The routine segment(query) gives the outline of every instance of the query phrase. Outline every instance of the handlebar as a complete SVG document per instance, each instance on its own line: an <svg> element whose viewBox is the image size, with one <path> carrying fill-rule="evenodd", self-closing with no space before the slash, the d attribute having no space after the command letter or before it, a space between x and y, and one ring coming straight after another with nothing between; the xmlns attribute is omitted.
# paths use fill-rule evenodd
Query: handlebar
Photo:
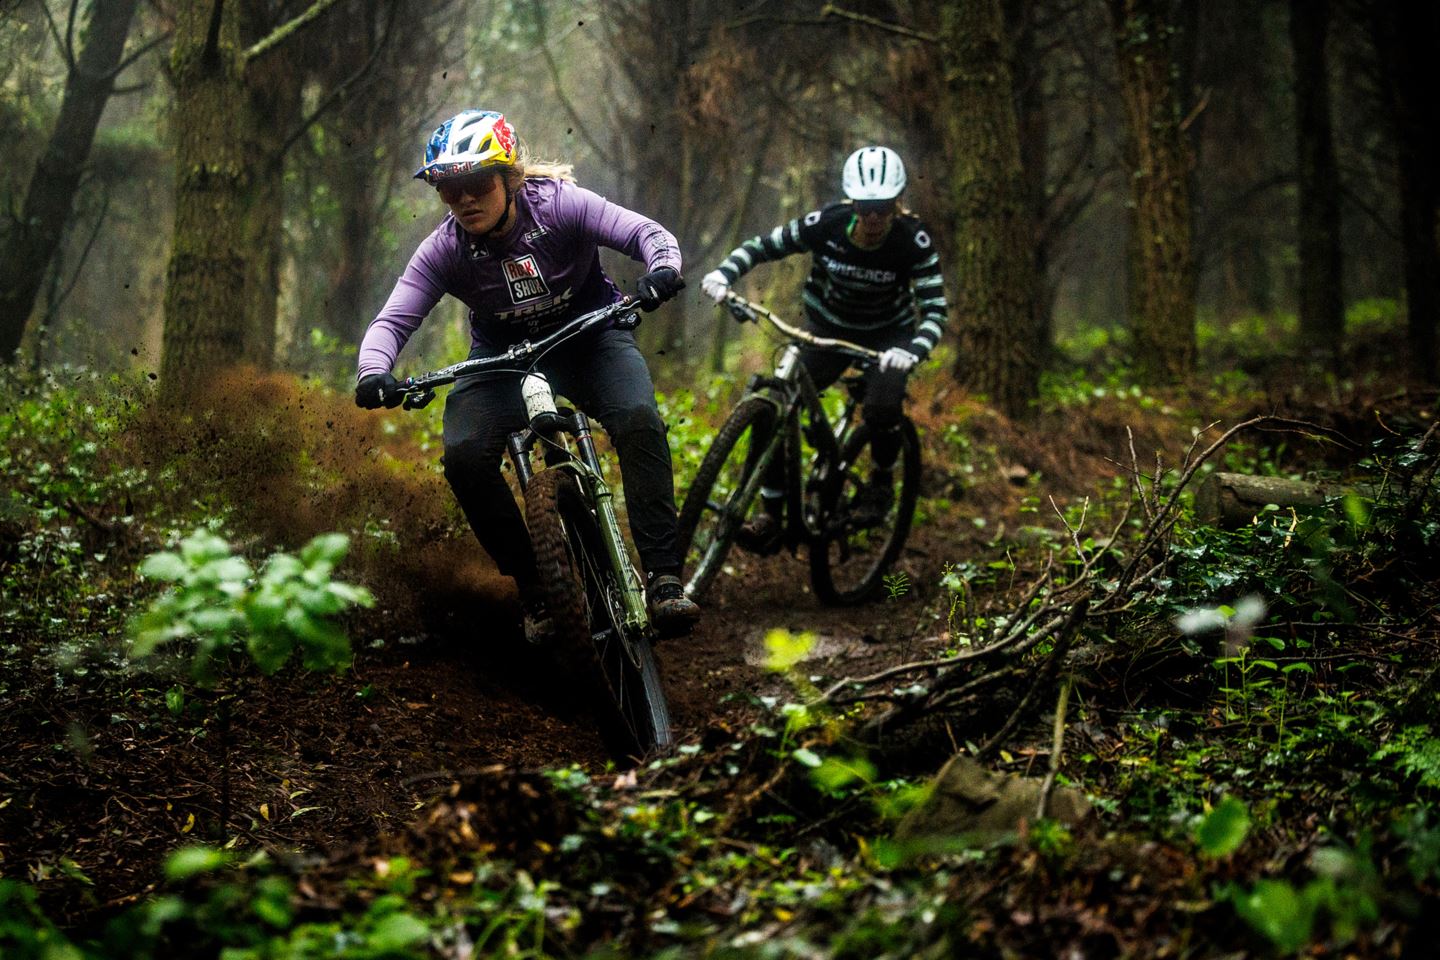
<svg viewBox="0 0 1440 960"><path fill-rule="evenodd" d="M857 358L867 360L878 360L882 352L844 340L818 336L784 321L772 311L731 291L727 291L722 303L740 322L757 322L763 318L788 337L814 347L849 354Z"/></svg>
<svg viewBox="0 0 1440 960"><path fill-rule="evenodd" d="M622 329L632 329L640 323L637 312L638 298L627 296L616 302L589 313L577 317L538 341L525 340L510 346L504 353L467 360L401 381L400 386L405 398L402 405L406 409L417 409L425 406L435 397L435 388L455 382L458 378L517 363L541 354L565 339L586 332L615 317L628 314L616 320L616 326Z"/></svg>

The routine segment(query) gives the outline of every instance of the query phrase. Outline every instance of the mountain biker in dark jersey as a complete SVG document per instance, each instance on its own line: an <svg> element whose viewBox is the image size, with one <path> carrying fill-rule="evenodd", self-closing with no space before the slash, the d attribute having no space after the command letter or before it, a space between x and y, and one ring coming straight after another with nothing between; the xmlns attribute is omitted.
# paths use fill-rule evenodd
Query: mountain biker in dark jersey
<svg viewBox="0 0 1440 960"><path fill-rule="evenodd" d="M870 145L854 152L842 166L842 187L849 201L828 205L745 242L702 279L702 291L719 303L733 283L759 262L778 260L796 253L809 253L814 260L802 294L808 329L822 336L845 339L883 352L866 385L863 416L877 435L872 445L873 472L856 497L857 516L882 518L893 499L892 469L901 447L900 428L906 381L911 370L930 354L942 336L948 314L942 275L930 232L919 219L899 205L907 179L901 158L890 148ZM777 457L762 479L762 509L743 527L737 542L756 553L772 553L780 546L784 467ZM833 384L851 363L845 356L806 346L799 355L818 390Z"/></svg>
<svg viewBox="0 0 1440 960"><path fill-rule="evenodd" d="M414 175L434 186L450 212L416 250L385 304L366 331L359 352L356 403L363 408L394 407L404 399L391 369L403 345L447 292L470 308L471 358L494 355L519 342L544 335L576 317L620 300L621 292L600 267L598 246L613 248L646 265L635 287L643 310L651 311L683 289L680 254L674 237L659 224L574 184L569 166L531 162L502 114L468 109L440 125L426 145L424 166ZM647 577L647 599L656 628L665 636L686 632L699 618L699 608L684 595L680 580L671 458L650 375L631 331L608 328L565 341L541 357L537 367L555 388L601 422L619 457L633 540ZM504 574L516 578L529 636L545 629L545 614L537 587L534 558L524 521L500 467L507 436L527 423L518 371L464 377L448 395L443 418L444 473L476 536Z"/></svg>

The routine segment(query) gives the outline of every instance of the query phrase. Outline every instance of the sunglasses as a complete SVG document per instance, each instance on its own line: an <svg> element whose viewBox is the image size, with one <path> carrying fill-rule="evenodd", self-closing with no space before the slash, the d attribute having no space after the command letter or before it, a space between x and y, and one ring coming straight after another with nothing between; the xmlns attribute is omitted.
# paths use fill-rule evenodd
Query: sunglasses
<svg viewBox="0 0 1440 960"><path fill-rule="evenodd" d="M501 178L497 172L486 171L445 180L434 185L442 201L447 204L457 204L465 194L477 199L488 195L499 187Z"/></svg>
<svg viewBox="0 0 1440 960"><path fill-rule="evenodd" d="M897 207L893 198L888 200L860 200L854 201L854 207L857 215L876 215L893 213Z"/></svg>

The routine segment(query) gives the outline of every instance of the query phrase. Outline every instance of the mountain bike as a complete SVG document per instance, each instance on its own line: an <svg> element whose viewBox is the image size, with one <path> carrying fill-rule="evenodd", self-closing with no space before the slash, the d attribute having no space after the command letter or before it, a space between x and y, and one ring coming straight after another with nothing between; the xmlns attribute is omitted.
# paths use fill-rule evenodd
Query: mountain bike
<svg viewBox="0 0 1440 960"><path fill-rule="evenodd" d="M766 321L788 339L772 375L755 375L704 457L679 513L679 545L685 562L687 594L698 598L711 586L746 519L757 506L765 468L778 456L785 465L783 542L794 554L802 543L808 546L812 589L819 601L831 605L855 605L873 597L903 548L911 526L918 494L921 460L918 434L911 419L904 417L900 426L901 452L894 471L891 504L884 516L866 516L854 506L857 493L870 476L872 429L856 416L864 395L864 370L878 360L879 352L851 342L818 336L789 324L769 310L730 291L722 304L741 322ZM833 424L800 358L801 344L850 356L862 370L842 377L846 398Z"/></svg>
<svg viewBox="0 0 1440 960"><path fill-rule="evenodd" d="M577 672L592 701L603 738L615 756L641 758L673 747L670 715L652 648L653 632L641 577L627 549L586 414L558 405L546 377L534 368L546 352L566 340L609 325L632 330L640 321L630 297L579 317L542 339L520 342L499 355L468 360L400 382L407 410L422 407L435 397L435 388L477 374L509 373L520 376L528 424L508 437L507 452L524 497L524 513L536 561L538 584L552 624L550 644L567 671ZM541 449L543 466L534 467L535 448Z"/></svg>

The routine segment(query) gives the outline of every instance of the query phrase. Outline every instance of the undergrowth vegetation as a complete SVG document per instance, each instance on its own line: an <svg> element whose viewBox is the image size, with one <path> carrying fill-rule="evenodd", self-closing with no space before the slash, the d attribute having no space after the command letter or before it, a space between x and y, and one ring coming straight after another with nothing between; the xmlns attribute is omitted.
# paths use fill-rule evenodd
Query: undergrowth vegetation
<svg viewBox="0 0 1440 960"><path fill-rule="evenodd" d="M7 957L725 956L854 958L971 955L1287 955L1307 950L1392 957L1419 937L1440 903L1440 503L1433 412L1413 399L1353 394L1287 412L1316 421L1314 429L1243 433L1178 489L1180 456L1214 419L1242 420L1262 393L1252 381L1161 394L1135 387L1121 371L1048 383L1040 423L1029 429L1004 422L932 371L913 391L928 458L920 517L954 547L932 583L899 572L887 582L886 615L916 622L927 656L955 656L1050 595L1028 589L1046 572L1057 591L1082 583L1101 598L1145 529L1136 487L1177 503L1173 531L1150 555L1157 577L1082 625L1055 682L1069 697L1030 705L988 756L997 775L1044 774L1094 808L1073 819L1027 807L1002 829L903 843L905 818L937 800L929 777L950 753L979 753L1014 704L962 707L928 718L946 747L874 741L859 732L877 701L912 702L938 674L931 669L843 705L824 695L844 678L818 672L812 633L771 631L763 683L667 757L627 772L556 763L548 770L489 769L449 775L407 828L347 834L328 852L258 839L278 808L264 805L247 831L227 792L212 816L148 839L144 880L96 882L82 845L60 841L91 829L83 819L54 824L46 842L19 840L43 815L15 757L0 764L0 951ZM434 466L434 419L357 419L342 396L273 381L251 410L176 418L155 405L148 384L61 370L6 381L0 416L0 701L11 709L10 733L46 757L84 758L97 727L168 728L166 736L222 745L249 692L300 666L341 673L317 692L362 703L375 693L348 674L355 659L415 628L402 588L425 583L429 603L464 584L494 588L498 577L477 564ZM1215 470L1334 481L1341 492L1314 509L1267 507L1241 526L1205 526L1193 513L1192 488ZM663 397L681 487L737 391L722 377ZM286 781L293 818L311 801Z"/></svg>

